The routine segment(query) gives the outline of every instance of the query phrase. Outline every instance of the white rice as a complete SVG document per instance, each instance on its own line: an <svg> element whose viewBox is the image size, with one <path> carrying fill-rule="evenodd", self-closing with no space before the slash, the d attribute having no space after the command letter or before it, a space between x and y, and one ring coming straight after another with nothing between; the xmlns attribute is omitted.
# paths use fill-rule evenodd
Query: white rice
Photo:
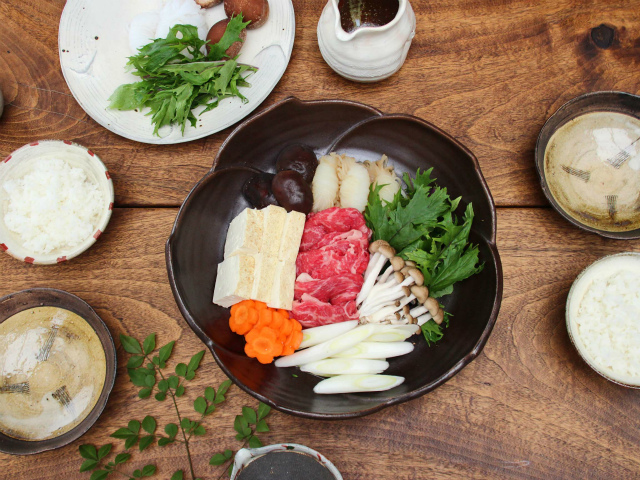
<svg viewBox="0 0 640 480"><path fill-rule="evenodd" d="M623 270L613 274L595 277L580 303L575 321L579 335L587 352L597 364L619 375L636 377L640 378L640 272L629 270Z"/></svg>
<svg viewBox="0 0 640 480"><path fill-rule="evenodd" d="M94 234L104 206L103 196L97 185L88 178L86 173L82 168L73 167L63 160L55 158L37 159L27 174L20 178L6 181L2 186L8 198L4 221L8 229L19 236L24 247L33 253L44 254L72 248L80 244Z"/></svg>

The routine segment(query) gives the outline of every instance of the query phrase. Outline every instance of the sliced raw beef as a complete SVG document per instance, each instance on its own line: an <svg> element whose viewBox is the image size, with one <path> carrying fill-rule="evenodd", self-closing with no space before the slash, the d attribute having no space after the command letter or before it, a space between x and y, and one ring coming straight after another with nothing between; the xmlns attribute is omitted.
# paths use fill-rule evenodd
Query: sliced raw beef
<svg viewBox="0 0 640 480"><path fill-rule="evenodd" d="M295 284L295 298L300 299L306 294L322 302L328 302L334 305L344 305L355 298L361 289L363 284L363 276L359 274L346 274L338 277L334 277L326 279L314 279L306 273L299 276Z"/></svg>
<svg viewBox="0 0 640 480"><path fill-rule="evenodd" d="M317 213L309 215L306 222L300 248L302 252L316 248L316 244L326 235L330 233L337 232L341 233L353 230L357 230L363 233L368 239L372 232L366 227L366 223L363 215L357 210L353 208L343 208L333 207Z"/></svg>
<svg viewBox="0 0 640 480"><path fill-rule="evenodd" d="M294 301L293 306L293 317L301 323L303 327L307 328L342 322L359 318L355 302L355 299L350 301L345 305L334 305L324 302L304 293L300 301Z"/></svg>
<svg viewBox="0 0 640 480"><path fill-rule="evenodd" d="M358 274L363 275L367 267L368 261L368 255L362 255L366 251L358 245L346 241L342 241L327 245L319 249L299 253L296 262L298 274L303 273L307 273L317 279L323 279L335 277L344 274Z"/></svg>
<svg viewBox="0 0 640 480"><path fill-rule="evenodd" d="M357 319L358 315L355 300L363 284L363 274L366 269L369 259L368 245L371 232L367 227L363 215L355 209L332 208L309 216L305 224L301 247L296 262L298 277L296 281L293 311L293 316L306 327L310 327Z"/></svg>

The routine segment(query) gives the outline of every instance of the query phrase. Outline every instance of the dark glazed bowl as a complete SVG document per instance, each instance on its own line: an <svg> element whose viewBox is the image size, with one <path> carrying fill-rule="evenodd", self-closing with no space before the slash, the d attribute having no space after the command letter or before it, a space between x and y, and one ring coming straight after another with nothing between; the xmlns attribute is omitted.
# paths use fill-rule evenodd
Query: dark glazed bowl
<svg viewBox="0 0 640 480"><path fill-rule="evenodd" d="M439 129L420 119L405 115L383 115L371 108L351 102L331 101L303 102L294 98L289 98L245 122L232 133L219 152L214 167L192 190L180 210L166 248L167 268L172 289L178 305L187 322L210 349L223 371L247 393L284 412L315 419L340 419L367 415L389 406L419 397L446 382L479 354L486 342L496 321L502 296L502 268L495 243L496 225L494 204L475 157L464 147ZM411 354L392 359L388 374L406 376L406 383L387 392L329 395L317 395L312 391L319 378L295 369L263 365L244 355L244 338L231 332L228 326L229 310L211 303L217 265L222 259L228 223L241 211L249 205L240 193L242 185L257 169L274 172L276 153L289 143L310 144L319 155L334 151L352 154L359 160L378 160L384 152L399 171L415 173L416 169L433 167L439 184L448 188L453 197L462 195L465 202L472 201L476 214L470 241L480 245L480 256L486 267L481 273L457 285L453 294L443 299L447 308L454 316L444 338L435 346L429 348L421 337L412 337L417 349Z"/></svg>
<svg viewBox="0 0 640 480"><path fill-rule="evenodd" d="M537 172L540 179L543 192L549 202L558 213L572 224L584 230L609 238L626 240L640 238L640 229L620 232L601 230L582 223L565 211L552 195L546 177L544 165L546 149L549 141L556 131L571 120L588 113L595 112L613 112L626 114L640 119L640 97L629 93L612 91L602 91L583 94L562 105L547 121L541 130L536 143L535 152L535 159Z"/></svg>
<svg viewBox="0 0 640 480"><path fill-rule="evenodd" d="M88 304L78 297L67 292L50 288L34 288L11 294L0 299L0 323L19 312L30 308L46 306L57 307L71 311L85 320L95 331L104 350L106 363L106 369L105 382L101 393L94 407L84 420L71 430L57 437L40 441L28 441L16 439L0 433L0 451L8 454L21 455L34 454L64 446L74 441L83 435L98 419L106 405L115 380L117 363L115 346L111 335L107 327L97 314Z"/></svg>

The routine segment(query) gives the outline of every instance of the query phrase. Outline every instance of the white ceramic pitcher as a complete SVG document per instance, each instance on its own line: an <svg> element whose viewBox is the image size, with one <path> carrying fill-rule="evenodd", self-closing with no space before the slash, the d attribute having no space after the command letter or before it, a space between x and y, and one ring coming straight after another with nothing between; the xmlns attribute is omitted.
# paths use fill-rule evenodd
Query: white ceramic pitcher
<svg viewBox="0 0 640 480"><path fill-rule="evenodd" d="M348 33L343 30L337 0L328 0L319 20L317 31L318 42L322 56L332 69L345 78L360 82L376 82L389 77L399 70L404 62L415 33L416 21L415 15L408 0L399 0L399 7L395 18L389 23L380 27L365 26Z"/></svg>

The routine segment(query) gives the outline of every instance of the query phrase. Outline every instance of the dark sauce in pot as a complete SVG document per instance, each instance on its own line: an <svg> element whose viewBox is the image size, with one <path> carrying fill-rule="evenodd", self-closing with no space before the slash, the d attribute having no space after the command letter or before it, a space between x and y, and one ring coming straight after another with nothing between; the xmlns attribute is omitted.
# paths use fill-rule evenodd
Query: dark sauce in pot
<svg viewBox="0 0 640 480"><path fill-rule="evenodd" d="M242 469L237 477L237 480L335 480L335 476L316 458L304 453L293 451L273 451L251 461L247 466Z"/></svg>
<svg viewBox="0 0 640 480"><path fill-rule="evenodd" d="M391 22L397 15L399 8L399 0L339 0L338 7L340 15L342 28L345 32L350 33L362 27L376 27L383 26Z"/></svg>

